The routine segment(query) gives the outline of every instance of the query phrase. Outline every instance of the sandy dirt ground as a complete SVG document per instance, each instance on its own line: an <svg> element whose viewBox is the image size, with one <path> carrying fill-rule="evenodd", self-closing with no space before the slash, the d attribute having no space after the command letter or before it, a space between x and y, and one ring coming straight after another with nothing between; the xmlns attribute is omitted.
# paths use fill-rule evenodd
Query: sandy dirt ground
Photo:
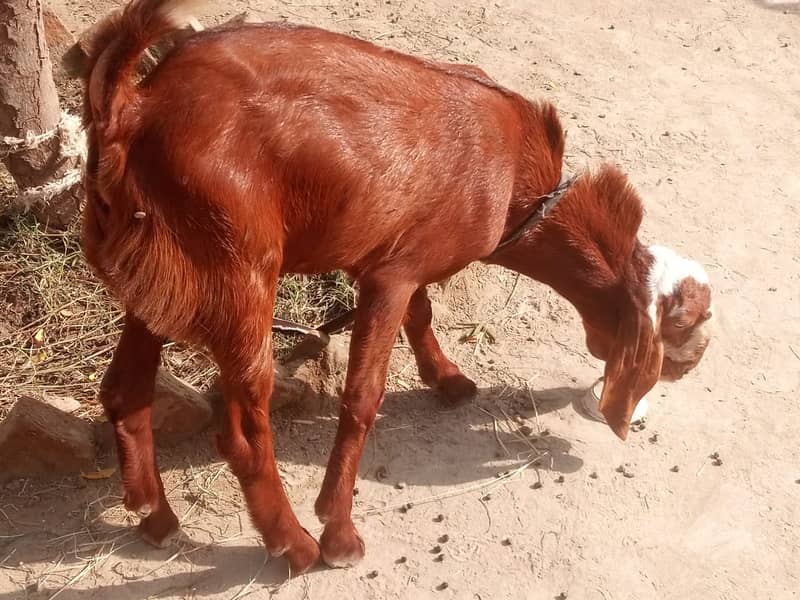
<svg viewBox="0 0 800 600"><path fill-rule="evenodd" d="M646 428L621 444L605 426L581 417L572 406L603 368L587 354L576 312L547 288L498 269L475 269L465 281L467 291L445 313L438 329L445 349L482 388L475 403L444 413L417 378L411 355L402 345L396 350L387 398L362 462L355 509L368 552L363 564L348 570L321 570L287 582L285 561L268 561L246 515L236 481L216 455L210 436L162 453L162 472L186 536L173 548L155 551L138 540L120 503L120 480L19 482L0 492L0 600L35 598L137 600L147 598L395 598L780 599L797 597L800 590L800 399L800 16L797 5L739 0L679 0L657 3L501 0L490 3L444 0L363 0L335 3L280 0L249 5L259 17L312 23L436 59L473 62L527 97L556 101L568 132L567 168L574 172L610 159L624 168L647 202L643 240L668 245L704 263L713 282L717 330L701 367L683 381L653 390ZM332 398L319 410L288 411L276 417L277 448L284 482L302 523L315 535L322 531L312 511L336 425ZM53 5L71 29L78 32L113 4L71 0ZM458 322L484 322L496 340L476 345L459 342ZM536 433L526 442L514 430L522 422ZM540 465L524 465L539 454L546 456ZM248 5L230 3L230 16Z"/></svg>

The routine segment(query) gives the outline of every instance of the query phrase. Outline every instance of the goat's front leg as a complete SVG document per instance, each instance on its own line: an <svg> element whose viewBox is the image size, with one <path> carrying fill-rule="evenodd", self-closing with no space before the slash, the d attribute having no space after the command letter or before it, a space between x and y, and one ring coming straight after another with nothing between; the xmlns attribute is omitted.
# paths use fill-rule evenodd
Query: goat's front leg
<svg viewBox="0 0 800 600"><path fill-rule="evenodd" d="M432 309L425 287L420 287L413 295L410 300L404 322L404 328L415 357L421 379L428 385L439 392L446 403L451 405L474 396L477 390L474 382L462 374L458 367L448 359L442 351L432 329Z"/></svg>
<svg viewBox="0 0 800 600"><path fill-rule="evenodd" d="M292 575L304 573L319 561L319 545L298 522L282 486L275 459L269 407L274 381L271 329L271 307L253 313L233 327L234 331L214 350L221 368L225 414L218 442L219 451L228 461L232 471L239 479L254 526L261 534L268 552L273 556L285 556L290 565Z"/></svg>
<svg viewBox="0 0 800 600"><path fill-rule="evenodd" d="M417 286L384 279L364 278L359 283L360 293L351 343L346 384L341 403L338 430L320 494L315 505L316 513L325 526L320 542L324 561L330 566L338 567L351 566L364 557L364 544L351 520L353 491L359 463L367 435L372 427L384 395L384 388L391 351L405 314L409 299Z"/></svg>
<svg viewBox="0 0 800 600"><path fill-rule="evenodd" d="M128 313L119 343L101 385L100 398L108 419L114 428L126 508L141 516L140 530L145 540L159 547L165 546L178 530L178 521L167 501L157 466L151 423L151 413L156 373L159 363L163 341L149 332L144 324Z"/></svg>

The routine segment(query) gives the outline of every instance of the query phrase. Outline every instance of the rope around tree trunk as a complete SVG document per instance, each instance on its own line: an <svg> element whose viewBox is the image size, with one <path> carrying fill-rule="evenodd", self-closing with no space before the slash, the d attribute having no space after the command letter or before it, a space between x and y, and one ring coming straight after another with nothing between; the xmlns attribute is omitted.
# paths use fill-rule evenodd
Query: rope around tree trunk
<svg viewBox="0 0 800 600"><path fill-rule="evenodd" d="M24 137L0 136L0 159L34 149L53 139L58 139L59 143L58 153L60 158L74 158L79 157L81 164L85 162L86 152L86 136L79 117L63 111L56 127L41 134L27 132ZM19 191L18 200L27 212L35 204L42 202L46 203L59 194L80 183L82 169L78 167L68 171L58 179L39 186L30 187Z"/></svg>

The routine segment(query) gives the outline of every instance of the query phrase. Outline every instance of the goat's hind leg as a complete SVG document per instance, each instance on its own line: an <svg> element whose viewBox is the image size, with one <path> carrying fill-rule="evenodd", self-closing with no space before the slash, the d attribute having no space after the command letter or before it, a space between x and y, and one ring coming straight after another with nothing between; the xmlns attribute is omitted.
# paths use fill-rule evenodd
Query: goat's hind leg
<svg viewBox="0 0 800 600"><path fill-rule="evenodd" d="M150 333L142 322L128 313L122 334L111 363L101 383L100 399L108 419L114 427L118 457L124 492L124 503L127 509L141 516L140 530L144 539L154 545L161 547L167 545L174 534L178 531L179 523L166 498L158 470L151 425L151 413L156 373L159 363L163 341Z"/></svg>
<svg viewBox="0 0 800 600"><path fill-rule="evenodd" d="M227 313L232 324L224 337L213 350L221 369L225 410L221 432L218 437L219 450L229 463L231 470L239 479L254 526L261 534L268 552L273 556L286 556L293 575L305 572L317 563L320 555L319 545L299 523L285 494L275 460L273 436L271 428L269 406L273 388L274 373L271 328L273 288L270 298L251 298L252 304L246 307L246 316ZM272 286L277 285L277 276Z"/></svg>
<svg viewBox="0 0 800 600"><path fill-rule="evenodd" d="M425 383L440 393L443 401L449 406L474 396L477 390L475 383L464 375L456 365L448 359L441 349L432 329L432 309L425 287L420 287L413 295L409 303L404 321L404 329L415 356L420 376Z"/></svg>

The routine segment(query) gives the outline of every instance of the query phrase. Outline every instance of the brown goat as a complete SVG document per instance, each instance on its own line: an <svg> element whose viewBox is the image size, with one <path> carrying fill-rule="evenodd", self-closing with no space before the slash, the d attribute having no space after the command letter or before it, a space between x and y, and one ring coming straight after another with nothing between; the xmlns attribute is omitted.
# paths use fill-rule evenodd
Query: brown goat
<svg viewBox="0 0 800 600"><path fill-rule="evenodd" d="M446 278L477 259L504 266L548 284L575 306L583 318L590 352L607 363L601 409L612 429L624 440L636 402L662 377L677 379L699 362L709 340L704 324L710 317L710 292L703 268L662 248L646 248L636 239L644 208L622 172L610 167L579 176L540 220L523 226L561 179L564 136L554 107L532 103L498 85L476 67L434 63L389 51L366 42L314 28L267 24L221 27L186 36L137 84L136 75L143 50L175 30L183 0L138 0L99 26L86 65L85 123L89 134L83 247L88 261L126 308L126 325L100 395L116 434L127 509L139 512L143 536L161 545L179 528L158 474L149 420L154 378L163 341L173 339L207 346L221 368L226 411L218 446L241 483L252 518L272 555L285 554L294 574L308 570L322 556L330 566L351 565L364 555L364 545L351 520L353 488L364 444L382 400L391 350L401 325L406 331L423 380L452 402L471 395L476 388L442 352L433 334L426 285ZM268 411L273 382L271 323L277 283L281 273L318 273L343 268L359 283L359 297L337 435L315 509L325 526L319 545L299 524L285 496L276 466Z"/></svg>

